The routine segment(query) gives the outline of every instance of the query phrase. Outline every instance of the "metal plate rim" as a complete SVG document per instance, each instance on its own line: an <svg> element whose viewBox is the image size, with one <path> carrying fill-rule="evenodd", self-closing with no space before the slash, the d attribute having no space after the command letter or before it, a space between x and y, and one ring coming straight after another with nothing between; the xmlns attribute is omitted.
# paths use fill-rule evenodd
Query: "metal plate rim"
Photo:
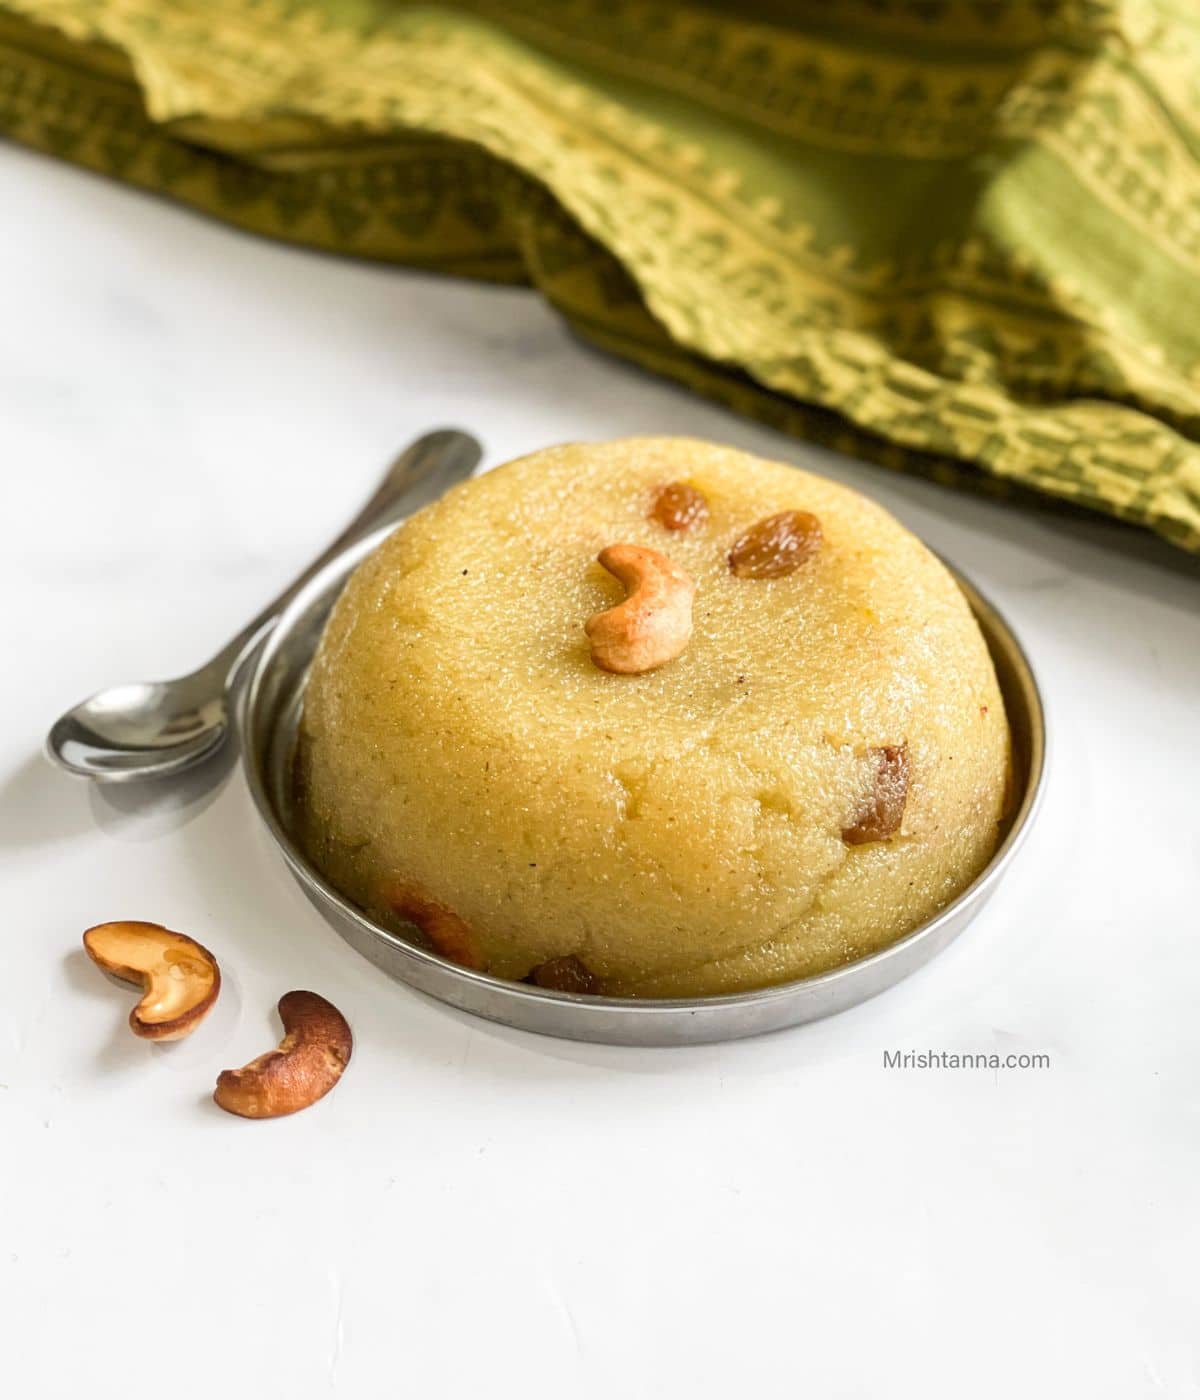
<svg viewBox="0 0 1200 1400"><path fill-rule="evenodd" d="M705 997L671 999L584 997L549 991L462 968L376 924L325 880L294 843L272 801L260 737L271 738L264 710L268 679L300 620L328 593L331 605L353 568L396 527L390 525L361 541L317 575L288 608L252 660L237 710L243 768L255 807L297 881L336 932L395 977L454 1006L493 1021L543 1034L602 1043L651 1046L714 1042L758 1034L834 1014L888 989L935 956L973 919L1009 869L1041 805L1046 767L1047 739L1041 693L1029 658L1006 619L960 572L943 560L968 600L994 655L999 645L1013 674L1028 724L1025 783L1003 839L985 869L949 905L896 942L865 957L817 975L756 990Z"/></svg>

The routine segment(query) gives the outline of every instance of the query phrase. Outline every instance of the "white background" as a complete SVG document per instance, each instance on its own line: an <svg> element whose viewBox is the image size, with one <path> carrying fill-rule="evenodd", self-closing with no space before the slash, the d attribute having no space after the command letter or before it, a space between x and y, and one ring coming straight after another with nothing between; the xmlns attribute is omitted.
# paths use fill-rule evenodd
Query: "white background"
<svg viewBox="0 0 1200 1400"><path fill-rule="evenodd" d="M770 433L580 346L534 295L341 262L255 240L41 159L0 149L0 432L3 727L0 731L0 844L5 909L0 1019L0 1390L17 1397L505 1396L1114 1397L1200 1396L1196 1303L1200 1121L1200 577L1192 561L1118 528L1017 511L842 459ZM979 583L1025 638L1047 692L1054 750L1045 813L995 902L956 945L908 983L837 1019L753 1042L693 1050L639 1051L558 1043L472 1021L395 984L345 948L304 899L256 823L240 776L137 793L96 790L53 771L39 754L42 733L61 709L102 684L182 673L206 657L340 528L399 445L430 425L467 425L487 442L489 464L556 440L645 432L694 433L808 465L871 492ZM132 999L88 964L78 941L86 925L118 917L164 920L216 950L227 976L223 1000L199 1034L174 1048L138 1043L124 1025ZM252 1124L223 1115L208 1099L215 1076L276 1043L275 999L293 986L317 989L345 1010L357 1034L353 1065L331 1098L294 1119ZM1049 1071L885 1071L884 1050L1048 1052Z"/></svg>

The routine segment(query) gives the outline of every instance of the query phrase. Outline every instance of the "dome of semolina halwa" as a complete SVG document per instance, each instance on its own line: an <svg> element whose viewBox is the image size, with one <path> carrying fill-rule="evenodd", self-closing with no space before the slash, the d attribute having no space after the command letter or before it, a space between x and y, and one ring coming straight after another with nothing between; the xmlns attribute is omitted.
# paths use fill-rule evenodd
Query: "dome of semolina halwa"
<svg viewBox="0 0 1200 1400"><path fill-rule="evenodd" d="M942 564L886 511L854 491L792 467L690 439L647 438L547 448L461 485L405 523L353 574L325 629L306 690L298 754L309 855L333 883L383 923L415 922L435 949L463 965L566 990L633 996L705 995L749 989L827 970L892 943L955 898L985 866L997 843L1009 761L1009 733L992 660L961 592ZM674 574L694 585L689 635L675 627L672 656L648 670L620 673L596 663L585 622L620 605L626 590L596 556L619 544L636 560L665 555L679 619L685 607ZM654 608L641 619L653 639Z"/></svg>

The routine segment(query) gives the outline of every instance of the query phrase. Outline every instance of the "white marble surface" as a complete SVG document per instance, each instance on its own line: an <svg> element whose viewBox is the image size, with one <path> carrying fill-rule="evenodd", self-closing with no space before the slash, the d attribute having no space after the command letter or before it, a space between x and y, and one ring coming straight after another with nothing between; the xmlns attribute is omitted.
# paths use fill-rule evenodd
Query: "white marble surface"
<svg viewBox="0 0 1200 1400"><path fill-rule="evenodd" d="M0 452L5 720L0 744L0 841L7 928L0 998L0 1311L7 1393L25 1400L66 1395L540 1397L807 1395L826 1397L1191 1396L1200 1394L1196 1317L1200 1119L1200 838L1199 809L1200 581L1190 562L1105 526L1066 523L959 496L787 441L581 347L532 295L335 261L263 243L22 152L0 149ZM993 595L1026 639L1046 687L1055 744L1045 814L1008 883L970 933L928 969L873 1003L813 1027L727 1047L652 1053L556 1043L470 1021L393 984L342 946L301 896L257 825L237 770L220 787L109 795L57 774L39 756L41 734L60 709L105 682L180 672L208 654L327 539L401 442L434 423L464 423L486 439L491 462L556 439L648 432L694 432L807 464L871 491ZM155 918L192 933L222 955L228 988L211 1021L191 1042L151 1049L127 1034L129 999L87 965L78 943L84 926L111 917ZM208 1101L214 1075L275 1043L275 998L297 985L319 989L347 1011L358 1037L352 1069L330 1099L298 1118L258 1125L227 1118ZM1048 1071L886 1071L885 1049L1048 1052Z"/></svg>

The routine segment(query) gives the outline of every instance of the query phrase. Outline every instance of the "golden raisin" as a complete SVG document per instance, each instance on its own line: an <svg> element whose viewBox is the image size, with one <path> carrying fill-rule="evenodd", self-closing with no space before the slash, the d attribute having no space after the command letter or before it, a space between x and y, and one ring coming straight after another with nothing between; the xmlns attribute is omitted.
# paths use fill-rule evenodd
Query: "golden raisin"
<svg viewBox="0 0 1200 1400"><path fill-rule="evenodd" d="M759 521L735 542L728 556L730 568L736 576L759 579L777 578L790 574L816 552L822 541L821 525L816 516L801 510L789 510Z"/></svg>
<svg viewBox="0 0 1200 1400"><path fill-rule="evenodd" d="M907 744L886 746L871 750L876 760L875 785L867 806L852 825L842 830L842 838L847 844L856 845L887 839L900 829L910 786L910 769Z"/></svg>
<svg viewBox="0 0 1200 1400"><path fill-rule="evenodd" d="M548 961L533 968L527 976L526 981L544 989L584 995L599 994L600 982L579 958L573 954Z"/></svg>
<svg viewBox="0 0 1200 1400"><path fill-rule="evenodd" d="M700 491L686 482L677 481L666 484L658 489L648 516L670 531L684 531L703 524L707 520L709 512L706 498Z"/></svg>

